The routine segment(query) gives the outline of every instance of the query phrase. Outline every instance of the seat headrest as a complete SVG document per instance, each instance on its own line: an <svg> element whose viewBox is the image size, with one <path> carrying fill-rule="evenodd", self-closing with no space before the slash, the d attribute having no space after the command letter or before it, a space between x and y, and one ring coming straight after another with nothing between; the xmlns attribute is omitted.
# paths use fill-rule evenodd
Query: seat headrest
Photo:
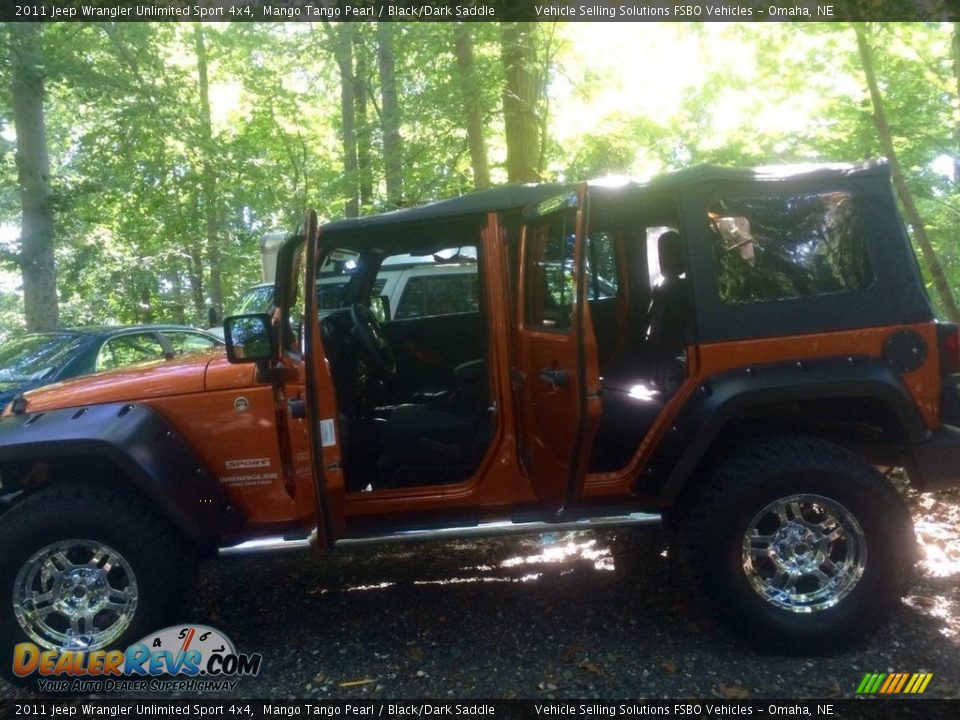
<svg viewBox="0 0 960 720"><path fill-rule="evenodd" d="M685 260L683 242L678 232L669 229L658 237L658 252L660 272L665 278L674 279L685 273Z"/></svg>

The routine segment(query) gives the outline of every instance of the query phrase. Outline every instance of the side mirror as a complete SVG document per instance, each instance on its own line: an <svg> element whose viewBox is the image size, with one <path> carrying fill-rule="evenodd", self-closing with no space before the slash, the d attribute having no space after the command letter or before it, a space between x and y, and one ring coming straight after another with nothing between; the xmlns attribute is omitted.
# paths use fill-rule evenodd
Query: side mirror
<svg viewBox="0 0 960 720"><path fill-rule="evenodd" d="M272 330L272 321L270 315L263 313L227 317L224 322L224 335L227 357L231 363L246 363L263 361L271 359L274 354L274 334Z"/></svg>
<svg viewBox="0 0 960 720"><path fill-rule="evenodd" d="M382 324L390 321L390 301L388 295L381 295L374 297L370 297L369 302L369 307L378 323Z"/></svg>

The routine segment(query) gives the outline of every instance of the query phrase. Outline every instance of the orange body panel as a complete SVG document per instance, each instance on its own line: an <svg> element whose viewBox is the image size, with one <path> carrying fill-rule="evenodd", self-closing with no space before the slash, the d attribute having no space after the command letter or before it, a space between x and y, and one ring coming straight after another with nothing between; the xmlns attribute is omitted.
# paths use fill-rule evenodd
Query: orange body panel
<svg viewBox="0 0 960 720"><path fill-rule="evenodd" d="M922 335L929 348L937 348L936 326L931 323L869 328L837 332L707 344L688 347L688 378L681 389L673 396L644 439L629 465L618 472L588 475L584 497L614 497L629 493L634 479L648 463L663 436L689 397L702 382L719 373L738 368L799 359L851 355L869 355L883 358L883 344L892 333L907 328ZM925 363L915 371L903 375L902 379L913 398L928 428L939 428L940 374L936 352L931 350Z"/></svg>

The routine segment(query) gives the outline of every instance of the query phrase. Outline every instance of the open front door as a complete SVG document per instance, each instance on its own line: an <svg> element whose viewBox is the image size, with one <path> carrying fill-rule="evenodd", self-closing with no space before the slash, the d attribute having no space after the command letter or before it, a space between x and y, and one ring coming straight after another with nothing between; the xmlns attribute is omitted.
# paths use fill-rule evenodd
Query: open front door
<svg viewBox="0 0 960 720"><path fill-rule="evenodd" d="M338 408L334 385L324 349L319 321L319 297L318 278L321 247L318 219L315 211L308 209L304 223L304 244L301 281L297 284L303 288L304 315L300 321L303 368L306 381L305 413L310 435L311 459L316 491L318 542L321 546L330 545L345 533L345 484L342 467L341 435L338 420Z"/></svg>
<svg viewBox="0 0 960 720"><path fill-rule="evenodd" d="M585 230L588 216L586 186L578 186L576 190L548 201L527 214L521 236L521 266L517 324L517 353L513 376L518 398L520 457L537 495L549 509L559 511L573 504L582 491L590 449L600 418L598 353L587 301Z"/></svg>

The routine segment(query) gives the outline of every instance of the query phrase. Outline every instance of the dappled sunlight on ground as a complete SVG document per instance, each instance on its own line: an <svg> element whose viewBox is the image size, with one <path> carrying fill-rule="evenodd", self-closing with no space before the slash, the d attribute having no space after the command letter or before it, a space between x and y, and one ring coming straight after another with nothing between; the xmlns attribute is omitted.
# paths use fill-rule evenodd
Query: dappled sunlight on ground
<svg viewBox="0 0 960 720"><path fill-rule="evenodd" d="M954 499L955 492L949 493L928 493L917 497L913 506L914 521L919 552L918 579L910 593L904 600L906 604L914 609L938 620L942 626L941 633L954 642L960 644L960 506Z"/></svg>
<svg viewBox="0 0 960 720"><path fill-rule="evenodd" d="M597 539L589 539L577 542L574 538L563 542L545 545L539 551L532 554L513 556L500 563L500 567L507 568L528 565L569 563L584 560L590 562L597 571L613 571L615 567L610 547L599 545Z"/></svg>

